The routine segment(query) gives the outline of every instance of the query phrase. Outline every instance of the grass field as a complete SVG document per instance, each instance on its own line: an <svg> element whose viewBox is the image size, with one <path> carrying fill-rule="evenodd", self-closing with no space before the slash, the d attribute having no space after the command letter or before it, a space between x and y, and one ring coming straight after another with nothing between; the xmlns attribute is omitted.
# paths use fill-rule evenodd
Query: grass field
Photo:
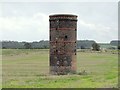
<svg viewBox="0 0 120 90"><path fill-rule="evenodd" d="M2 73L3 75L2 80L3 78L2 87L5 88L105 88L118 87L118 55L110 52L105 52L101 53L93 52L92 53L88 52L77 52L77 73L85 71L85 74L79 75L80 74L68 75L49 75L49 50L45 49L30 49L32 50L26 49L28 50L22 49L3 49L2 52L2 68L3 72Z"/></svg>

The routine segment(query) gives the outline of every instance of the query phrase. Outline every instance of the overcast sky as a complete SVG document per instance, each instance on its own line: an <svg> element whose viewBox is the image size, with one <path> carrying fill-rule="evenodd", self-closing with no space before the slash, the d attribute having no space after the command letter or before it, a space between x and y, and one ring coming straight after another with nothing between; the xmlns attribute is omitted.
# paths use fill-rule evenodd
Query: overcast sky
<svg viewBox="0 0 120 90"><path fill-rule="evenodd" d="M118 39L118 3L116 2L9 2L6 3L0 3L2 14L0 14L0 31L2 31L2 40L6 40L23 41L28 41L33 42L31 41L49 40L49 15L54 14L65 14L63 13L69 14L73 14L78 15L77 32L77 39L80 40L94 40L97 42L111 42L109 41Z"/></svg>

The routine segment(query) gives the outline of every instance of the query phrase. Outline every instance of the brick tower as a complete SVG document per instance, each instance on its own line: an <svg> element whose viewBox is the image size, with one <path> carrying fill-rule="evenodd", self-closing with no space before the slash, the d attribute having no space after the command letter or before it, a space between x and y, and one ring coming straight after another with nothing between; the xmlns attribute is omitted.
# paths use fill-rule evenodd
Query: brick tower
<svg viewBox="0 0 120 90"><path fill-rule="evenodd" d="M75 73L76 71L76 47L77 25L77 17L76 15L66 14L57 14L55 15L51 15L49 16L50 28L50 74L61 74L61 75L69 73Z"/></svg>

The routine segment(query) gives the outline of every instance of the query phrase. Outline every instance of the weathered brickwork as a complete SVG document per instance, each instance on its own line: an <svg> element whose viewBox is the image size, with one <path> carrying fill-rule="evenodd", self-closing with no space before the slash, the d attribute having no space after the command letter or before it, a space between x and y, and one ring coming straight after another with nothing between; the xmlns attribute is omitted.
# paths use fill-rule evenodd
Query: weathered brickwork
<svg viewBox="0 0 120 90"><path fill-rule="evenodd" d="M72 72L76 72L76 43L77 27L77 16L75 15L60 14L58 15L52 15L48 16L51 18L49 18L50 26L50 73L53 74L66 74Z"/></svg>

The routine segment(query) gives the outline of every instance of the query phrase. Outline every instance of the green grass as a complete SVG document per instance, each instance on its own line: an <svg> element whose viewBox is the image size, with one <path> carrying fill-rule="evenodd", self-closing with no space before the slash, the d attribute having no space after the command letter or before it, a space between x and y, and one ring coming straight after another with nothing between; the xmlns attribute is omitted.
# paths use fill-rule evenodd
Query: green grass
<svg viewBox="0 0 120 90"><path fill-rule="evenodd" d="M86 73L87 74L80 75L76 74L72 75L49 75L49 50L45 49L33 49L29 50L25 49L3 49L2 61L3 67L3 88L106 88L117 87L118 83L118 56L117 54L109 53L102 53L92 52L94 53L86 52L77 52L77 73L85 71Z"/></svg>

